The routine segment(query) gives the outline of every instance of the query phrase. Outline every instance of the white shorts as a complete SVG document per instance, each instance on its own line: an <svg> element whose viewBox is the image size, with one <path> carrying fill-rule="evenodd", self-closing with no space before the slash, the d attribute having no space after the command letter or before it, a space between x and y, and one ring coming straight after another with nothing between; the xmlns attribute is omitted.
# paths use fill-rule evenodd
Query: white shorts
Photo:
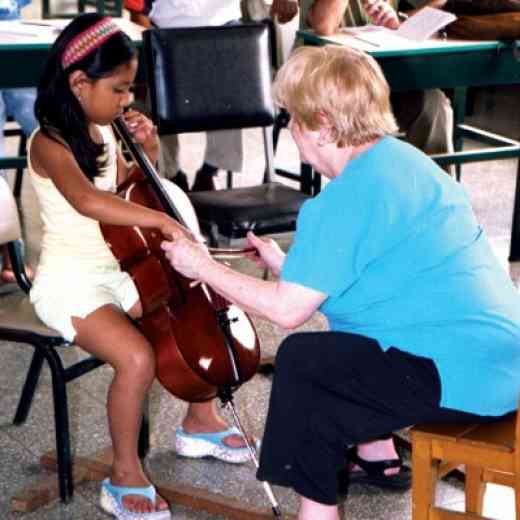
<svg viewBox="0 0 520 520"><path fill-rule="evenodd" d="M67 340L72 342L76 335L76 331L72 324L72 317L84 318L102 306L112 304L126 312L140 299L136 286L128 273L117 270L111 270L107 272L89 273L67 273L38 275L31 290L30 297L39 318L48 326L58 331Z"/></svg>

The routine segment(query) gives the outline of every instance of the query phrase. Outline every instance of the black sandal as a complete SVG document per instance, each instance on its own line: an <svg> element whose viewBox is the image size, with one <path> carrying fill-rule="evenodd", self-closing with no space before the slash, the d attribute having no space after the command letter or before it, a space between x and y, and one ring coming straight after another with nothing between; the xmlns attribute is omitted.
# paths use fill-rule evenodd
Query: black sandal
<svg viewBox="0 0 520 520"><path fill-rule="evenodd" d="M372 485L385 489L401 490L403 491L411 489L411 469L407 466L403 464L401 459L396 459L376 461L368 461L359 457L357 453L357 447L354 446L347 451L347 467L339 472L338 476L339 484L339 494L346 494L349 484L356 483ZM400 468L399 472L389 475L385 474L385 470L390 468ZM362 470L350 471L348 467L348 463L357 465Z"/></svg>

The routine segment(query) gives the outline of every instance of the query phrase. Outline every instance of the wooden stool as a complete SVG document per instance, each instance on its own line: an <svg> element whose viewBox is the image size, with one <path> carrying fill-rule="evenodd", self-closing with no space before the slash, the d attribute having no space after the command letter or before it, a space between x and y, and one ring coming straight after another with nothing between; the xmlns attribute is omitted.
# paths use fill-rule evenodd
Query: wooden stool
<svg viewBox="0 0 520 520"><path fill-rule="evenodd" d="M412 430L412 520L471 520L484 519L482 512L485 487L487 482L513 487L515 491L516 520L520 520L520 423L517 419L518 413L496 422L485 424L437 424L416 426ZM465 494L466 504L465 513L453 512L435 506L435 489L437 480L459 466L465 464Z"/></svg>

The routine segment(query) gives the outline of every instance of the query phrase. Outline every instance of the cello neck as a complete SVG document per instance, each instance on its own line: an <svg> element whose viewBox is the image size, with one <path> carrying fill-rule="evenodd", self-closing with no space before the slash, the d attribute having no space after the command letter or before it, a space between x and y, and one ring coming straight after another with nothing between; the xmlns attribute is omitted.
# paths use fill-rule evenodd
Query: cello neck
<svg viewBox="0 0 520 520"><path fill-rule="evenodd" d="M175 206L163 186L160 178L154 166L139 144L135 143L122 118L118 117L113 121L112 126L128 150L138 166L145 176L162 205L166 213L185 227L187 227L185 220Z"/></svg>

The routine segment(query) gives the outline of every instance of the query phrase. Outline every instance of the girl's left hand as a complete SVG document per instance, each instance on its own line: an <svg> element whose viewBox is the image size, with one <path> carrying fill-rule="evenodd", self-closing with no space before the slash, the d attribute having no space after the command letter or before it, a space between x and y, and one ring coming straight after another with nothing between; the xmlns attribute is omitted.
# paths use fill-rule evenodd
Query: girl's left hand
<svg viewBox="0 0 520 520"><path fill-rule="evenodd" d="M142 145L145 149L150 148L154 148L158 146L158 142L157 129L150 119L149 119L141 113L133 109L130 109L123 114L123 118L128 129L136 143Z"/></svg>
<svg viewBox="0 0 520 520"><path fill-rule="evenodd" d="M213 261L206 247L202 244L178 235L177 234L173 241L162 241L161 246L174 269L186 277L193 279L200 279L202 274Z"/></svg>

